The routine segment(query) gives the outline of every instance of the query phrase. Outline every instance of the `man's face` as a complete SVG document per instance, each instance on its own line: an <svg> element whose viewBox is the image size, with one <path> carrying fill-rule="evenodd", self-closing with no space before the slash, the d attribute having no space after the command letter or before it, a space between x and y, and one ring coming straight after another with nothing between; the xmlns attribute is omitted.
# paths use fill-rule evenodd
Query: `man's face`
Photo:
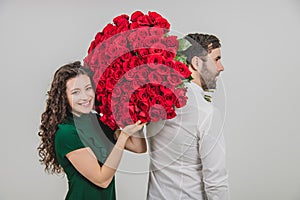
<svg viewBox="0 0 300 200"><path fill-rule="evenodd" d="M203 65L200 72L202 81L202 88L205 89L216 89L216 84L217 78L221 72L222 70L223 72L224 68L221 62L221 53L220 48L215 48L217 49L214 49L208 54L203 63Z"/></svg>

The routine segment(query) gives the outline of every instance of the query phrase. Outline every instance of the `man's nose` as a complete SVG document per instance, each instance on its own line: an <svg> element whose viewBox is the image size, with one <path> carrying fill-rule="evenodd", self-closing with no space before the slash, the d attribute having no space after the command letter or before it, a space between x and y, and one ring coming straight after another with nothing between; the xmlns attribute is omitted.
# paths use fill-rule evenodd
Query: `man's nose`
<svg viewBox="0 0 300 200"><path fill-rule="evenodd" d="M221 62L217 64L217 69L219 72L224 71L224 67Z"/></svg>

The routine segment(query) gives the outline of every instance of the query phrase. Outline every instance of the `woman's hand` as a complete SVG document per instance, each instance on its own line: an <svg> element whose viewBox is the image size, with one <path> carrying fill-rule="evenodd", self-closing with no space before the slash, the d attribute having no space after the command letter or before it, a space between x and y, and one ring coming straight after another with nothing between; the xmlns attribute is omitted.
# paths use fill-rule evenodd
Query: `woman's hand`
<svg viewBox="0 0 300 200"><path fill-rule="evenodd" d="M123 135L123 139L124 137L126 141L125 147L126 149L132 152L139 153L144 153L147 151L147 147L145 137L144 139L144 134L141 130L143 125L145 125L145 123L140 125L138 121L136 124L126 126L125 128L125 131L129 129L134 132L135 130L137 134L138 130L139 131L139 135L135 134L128 136L130 134L125 133L123 128L122 131L119 129L116 130L114 136L116 141L117 140L118 140L120 135ZM124 134L121 134L122 132Z"/></svg>
<svg viewBox="0 0 300 200"><path fill-rule="evenodd" d="M146 123L141 123L141 122L139 119L135 124L129 125L128 125L121 130L121 134L123 132L125 134L129 137L136 133L138 131L142 129L145 124Z"/></svg>

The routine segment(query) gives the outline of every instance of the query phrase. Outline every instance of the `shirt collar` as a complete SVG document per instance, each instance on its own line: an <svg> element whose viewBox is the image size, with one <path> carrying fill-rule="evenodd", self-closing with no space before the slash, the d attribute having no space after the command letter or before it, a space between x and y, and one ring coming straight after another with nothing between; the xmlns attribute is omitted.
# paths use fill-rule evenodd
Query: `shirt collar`
<svg viewBox="0 0 300 200"><path fill-rule="evenodd" d="M195 88L197 91L198 89L198 91L201 95L202 96L204 97L205 93L205 92L202 87L193 82L190 82L191 86Z"/></svg>

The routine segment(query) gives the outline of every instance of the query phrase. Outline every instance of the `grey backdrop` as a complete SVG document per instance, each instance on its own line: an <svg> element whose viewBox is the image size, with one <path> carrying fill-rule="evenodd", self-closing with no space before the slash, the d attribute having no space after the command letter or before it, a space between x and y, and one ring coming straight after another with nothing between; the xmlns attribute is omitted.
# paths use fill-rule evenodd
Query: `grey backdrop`
<svg viewBox="0 0 300 200"><path fill-rule="evenodd" d="M136 10L147 11L158 11L171 22L171 28L182 33L193 32L201 32L214 33L222 39L223 63L226 69L222 76L226 94L226 112L225 132L227 151L227 162L230 178L230 193L233 200L300 199L300 154L299 150L300 136L298 125L300 112L299 103L299 85L300 59L298 47L300 43L300 2L296 0L226 1L202 1L198 0L188 1L165 0L137 1L126 0L118 1L47 1L6 1L0 0L0 28L1 84L1 107L0 200L35 199L63 199L66 192L66 177L46 175L38 161L36 148L39 142L37 134L40 117L45 105L45 95L54 72L60 65L77 60L81 60L86 54L88 46L94 35L116 16L122 13L129 14ZM119 171L117 175L117 195L120 200L140 200L146 197L147 173L131 174ZM147 170L148 160L146 155L134 155L126 152L120 168L141 172Z"/></svg>

